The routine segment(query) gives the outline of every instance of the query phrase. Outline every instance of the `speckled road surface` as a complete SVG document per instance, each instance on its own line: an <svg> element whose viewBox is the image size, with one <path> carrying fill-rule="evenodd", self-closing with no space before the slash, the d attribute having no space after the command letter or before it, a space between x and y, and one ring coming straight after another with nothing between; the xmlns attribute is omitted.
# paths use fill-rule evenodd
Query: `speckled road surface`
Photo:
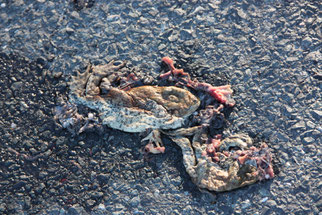
<svg viewBox="0 0 322 215"><path fill-rule="evenodd" d="M321 214L321 134L322 130L321 67L321 3L317 1L280 1L276 0L258 1L184 1L180 0L144 1L116 1L90 0L62 1L26 0L8 1L0 0L0 7L0 153L0 214L7 214ZM128 60L128 67L136 67L141 73L157 77L161 70L160 59L164 56L170 56L176 61L176 65L200 80L216 85L231 84L234 91L236 105L229 116L224 135L244 132L256 139L265 140L274 151L277 175L274 179L229 192L212 195L201 193L191 181L184 168L180 149L165 138L166 154L144 157L141 153L141 136L105 128L101 131L87 132L73 137L69 132L58 127L53 120L53 109L56 105L57 98L68 94L67 80L74 71L85 69L88 63L101 64L113 59Z"/></svg>

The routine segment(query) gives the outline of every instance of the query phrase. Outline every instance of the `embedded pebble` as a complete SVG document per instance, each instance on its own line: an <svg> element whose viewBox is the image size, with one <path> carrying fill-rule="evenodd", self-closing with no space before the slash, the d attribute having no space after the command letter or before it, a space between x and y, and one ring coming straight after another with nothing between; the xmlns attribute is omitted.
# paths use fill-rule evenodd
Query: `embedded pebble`
<svg viewBox="0 0 322 215"><path fill-rule="evenodd" d="M21 81L18 81L14 82L11 86L11 88L13 91L17 91L21 89L23 85L23 82Z"/></svg>
<svg viewBox="0 0 322 215"><path fill-rule="evenodd" d="M278 204L273 200L267 200L266 202L267 206L268 204L270 208L271 206L271 208L276 206Z"/></svg>
<svg viewBox="0 0 322 215"><path fill-rule="evenodd" d="M268 199L268 197L266 197L262 199L261 198L260 203L263 203L267 201Z"/></svg>
<svg viewBox="0 0 322 215"><path fill-rule="evenodd" d="M137 207L139 205L140 201L140 197L139 196L135 196L137 197L133 197L130 201L130 203L133 207Z"/></svg>
<svg viewBox="0 0 322 215"><path fill-rule="evenodd" d="M251 206L251 203L249 199L246 200L241 203L241 208L244 209L245 209Z"/></svg>

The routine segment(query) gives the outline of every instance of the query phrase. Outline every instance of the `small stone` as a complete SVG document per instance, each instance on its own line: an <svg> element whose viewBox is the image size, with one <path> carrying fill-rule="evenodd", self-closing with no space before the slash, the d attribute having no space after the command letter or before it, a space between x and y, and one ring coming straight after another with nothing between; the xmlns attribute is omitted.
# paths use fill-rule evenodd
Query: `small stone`
<svg viewBox="0 0 322 215"><path fill-rule="evenodd" d="M318 110L315 110L311 111L312 118L313 117L317 120L321 120L322 116L322 111Z"/></svg>
<svg viewBox="0 0 322 215"><path fill-rule="evenodd" d="M304 143L312 143L316 140L312 137L310 136L308 137L304 137L303 140Z"/></svg>
<svg viewBox="0 0 322 215"><path fill-rule="evenodd" d="M192 35L191 30L186 29L182 29L180 32L180 38L184 40L187 40L192 38Z"/></svg>
<svg viewBox="0 0 322 215"><path fill-rule="evenodd" d="M247 14L241 9L237 9L237 12L238 16L244 19L247 19Z"/></svg>
<svg viewBox="0 0 322 215"><path fill-rule="evenodd" d="M53 75L53 77L57 79L61 77L63 74L62 72L54 72Z"/></svg>
<svg viewBox="0 0 322 215"><path fill-rule="evenodd" d="M84 146L85 144L85 142L83 141L81 141L77 143L81 146Z"/></svg>
<svg viewBox="0 0 322 215"><path fill-rule="evenodd" d="M124 208L126 207L121 204L115 204L115 209L117 210L121 210L126 209Z"/></svg>
<svg viewBox="0 0 322 215"><path fill-rule="evenodd" d="M95 200L91 199L90 199L86 201L86 205L89 207L95 206L93 205L97 202Z"/></svg>
<svg viewBox="0 0 322 215"><path fill-rule="evenodd" d="M71 14L71 18L72 17L76 19L79 19L80 17L78 12L77 11L73 11Z"/></svg>
<svg viewBox="0 0 322 215"><path fill-rule="evenodd" d="M97 208L100 210L106 211L104 210L106 210L105 205L101 203L102 204L99 204Z"/></svg>
<svg viewBox="0 0 322 215"><path fill-rule="evenodd" d="M56 190L53 188L49 190L49 193L52 195L56 193Z"/></svg>
<svg viewBox="0 0 322 215"><path fill-rule="evenodd" d="M40 183L38 187L37 187L35 191L38 193L41 193L44 188L46 187L44 183Z"/></svg>
<svg viewBox="0 0 322 215"><path fill-rule="evenodd" d="M276 203L274 200L268 200L267 203L268 206L272 207L276 207L277 204Z"/></svg>
<svg viewBox="0 0 322 215"><path fill-rule="evenodd" d="M138 195L138 191L135 189L131 189L131 193L130 191L131 195L133 195L137 196ZM128 191L129 189L130 188L127 189ZM126 189L126 187L124 188Z"/></svg>
<svg viewBox="0 0 322 215"><path fill-rule="evenodd" d="M94 166L98 164L98 162L92 159L90 160L90 164Z"/></svg>
<svg viewBox="0 0 322 215"><path fill-rule="evenodd" d="M59 193L62 194L66 191L65 190L64 187L60 187L59 189Z"/></svg>
<svg viewBox="0 0 322 215"><path fill-rule="evenodd" d="M78 155L77 154L76 151L72 150L70 150L69 153L69 155L74 156Z"/></svg>
<svg viewBox="0 0 322 215"><path fill-rule="evenodd" d="M167 47L166 46L165 44L161 44L158 46L158 50L162 50Z"/></svg>
<svg viewBox="0 0 322 215"><path fill-rule="evenodd" d="M10 127L13 129L17 128L17 124L13 123L12 122Z"/></svg>
<svg viewBox="0 0 322 215"><path fill-rule="evenodd" d="M160 196L160 191L159 190L155 190L153 194L155 198L159 198Z"/></svg>
<svg viewBox="0 0 322 215"><path fill-rule="evenodd" d="M23 86L23 82L19 81L16 82L15 82L11 85L11 89L14 91L16 91L22 88Z"/></svg>
<svg viewBox="0 0 322 215"><path fill-rule="evenodd" d="M13 160L9 160L5 162L5 166L8 167L9 167L15 163Z"/></svg>
<svg viewBox="0 0 322 215"><path fill-rule="evenodd" d="M42 170L39 174L39 179L43 179L49 174L47 172L43 171Z"/></svg>
<svg viewBox="0 0 322 215"><path fill-rule="evenodd" d="M142 16L141 15L139 22L138 20L139 23L144 25L149 23L149 20L145 18Z"/></svg>
<svg viewBox="0 0 322 215"><path fill-rule="evenodd" d="M97 179L99 182L100 183L108 183L108 181L110 177L110 175L109 174L105 174L101 173L102 174L97 175Z"/></svg>
<svg viewBox="0 0 322 215"><path fill-rule="evenodd" d="M6 208L6 204L5 203L1 203L3 204L0 204L0 212L4 212Z"/></svg>
<svg viewBox="0 0 322 215"><path fill-rule="evenodd" d="M247 207L251 206L250 200L248 199L244 201L241 203L241 208L244 209L249 208Z"/></svg>
<svg viewBox="0 0 322 215"><path fill-rule="evenodd" d="M320 132L322 132L322 127L320 126L316 128L318 129L317 130Z"/></svg>
<svg viewBox="0 0 322 215"><path fill-rule="evenodd" d="M20 188L25 186L26 182L22 181L19 181L19 182L13 185L13 189L19 190Z"/></svg>
<svg viewBox="0 0 322 215"><path fill-rule="evenodd" d="M74 29L70 28L71 27L66 27L65 30L66 33L70 34L74 33Z"/></svg>
<svg viewBox="0 0 322 215"><path fill-rule="evenodd" d="M176 185L174 186L179 186L182 182L181 177L178 177L174 178L170 181L172 181L172 184Z"/></svg>
<svg viewBox="0 0 322 215"><path fill-rule="evenodd" d="M205 10L202 6L198 6L190 15L191 17L191 15L195 15L197 13L201 13Z"/></svg>
<svg viewBox="0 0 322 215"><path fill-rule="evenodd" d="M306 157L304 160L304 162L308 163L312 163L313 161L313 159L309 157Z"/></svg>
<svg viewBox="0 0 322 215"><path fill-rule="evenodd" d="M180 8L176 8L175 10L174 8L174 12L179 16L182 16L186 14L186 11Z"/></svg>
<svg viewBox="0 0 322 215"><path fill-rule="evenodd" d="M7 169L10 171L18 170L20 166L18 164L14 164L12 165Z"/></svg>
<svg viewBox="0 0 322 215"><path fill-rule="evenodd" d="M103 192L93 192L91 195L91 197L97 199L97 198L101 198L104 194Z"/></svg>
<svg viewBox="0 0 322 215"><path fill-rule="evenodd" d="M130 201L130 204L134 207L138 206L140 202L140 197L138 196L133 197Z"/></svg>
<svg viewBox="0 0 322 215"><path fill-rule="evenodd" d="M312 43L312 39L309 37L305 37L302 41L302 43L304 48L308 48Z"/></svg>
<svg viewBox="0 0 322 215"><path fill-rule="evenodd" d="M294 62L299 60L298 57L289 57L285 60L288 62Z"/></svg>
<svg viewBox="0 0 322 215"><path fill-rule="evenodd" d="M80 205L76 204L77 205L73 205L68 209L67 214L87 214L85 210Z"/></svg>
<svg viewBox="0 0 322 215"><path fill-rule="evenodd" d="M291 129L300 129L305 127L305 125L304 121L300 121L298 122L291 127Z"/></svg>
<svg viewBox="0 0 322 215"><path fill-rule="evenodd" d="M270 194L268 190L261 188L259 191L259 193L263 196L269 196L269 194Z"/></svg>
<svg viewBox="0 0 322 215"><path fill-rule="evenodd" d="M176 41L178 39L178 35L174 33L172 34L168 37L168 39L171 43L172 42Z"/></svg>
<svg viewBox="0 0 322 215"><path fill-rule="evenodd" d="M57 146L64 145L65 141L65 137L61 136L63 137L59 137L56 141L56 144Z"/></svg>
<svg viewBox="0 0 322 215"><path fill-rule="evenodd" d="M267 201L268 199L268 197L266 197L262 199L261 198L260 203L263 203Z"/></svg>

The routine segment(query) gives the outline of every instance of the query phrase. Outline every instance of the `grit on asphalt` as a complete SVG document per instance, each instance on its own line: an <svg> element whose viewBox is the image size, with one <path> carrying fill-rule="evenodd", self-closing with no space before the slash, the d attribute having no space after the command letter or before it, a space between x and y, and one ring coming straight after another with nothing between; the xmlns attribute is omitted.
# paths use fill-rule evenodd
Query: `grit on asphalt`
<svg viewBox="0 0 322 215"><path fill-rule="evenodd" d="M321 214L322 207L321 152L322 112L321 89L322 71L321 38L322 14L320 1L299 0L293 1L271 0L262 1L240 0L159 0L120 0L114 1L96 0L51 1L39 0L0 0L0 214L317 214ZM232 84L236 105L229 117L224 135L246 133L257 140L265 140L274 151L277 176L272 180L258 183L234 191L212 195L200 192L191 181L184 168L180 149L165 138L166 154L144 158L141 153L141 136L105 128L103 132L87 132L74 137L56 125L53 119L53 111L58 97L68 95L67 79L77 70L83 70L89 62L96 64L105 63L112 59L127 60L129 67L136 67L141 73L157 77L160 72L160 58L168 55L176 61L176 65L200 80L216 85Z"/></svg>

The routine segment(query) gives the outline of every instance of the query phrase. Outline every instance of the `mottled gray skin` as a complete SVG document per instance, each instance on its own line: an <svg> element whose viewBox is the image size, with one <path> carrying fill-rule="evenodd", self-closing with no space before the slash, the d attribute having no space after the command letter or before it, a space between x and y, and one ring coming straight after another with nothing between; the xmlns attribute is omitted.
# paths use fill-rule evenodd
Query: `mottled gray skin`
<svg viewBox="0 0 322 215"><path fill-rule="evenodd" d="M106 77L112 71L116 71L123 67L123 64L116 66L112 62L102 66L92 66L87 69L85 73L73 77L70 86L71 91L70 96L71 103L82 104L90 108L99 112L103 123L110 127L127 132L142 132L148 129L175 129L182 126L186 117L192 114L199 106L200 102L198 98L188 91L177 87L173 87L145 86L133 88L127 91L116 88L109 85ZM102 89L109 92L104 95L101 94Z"/></svg>

